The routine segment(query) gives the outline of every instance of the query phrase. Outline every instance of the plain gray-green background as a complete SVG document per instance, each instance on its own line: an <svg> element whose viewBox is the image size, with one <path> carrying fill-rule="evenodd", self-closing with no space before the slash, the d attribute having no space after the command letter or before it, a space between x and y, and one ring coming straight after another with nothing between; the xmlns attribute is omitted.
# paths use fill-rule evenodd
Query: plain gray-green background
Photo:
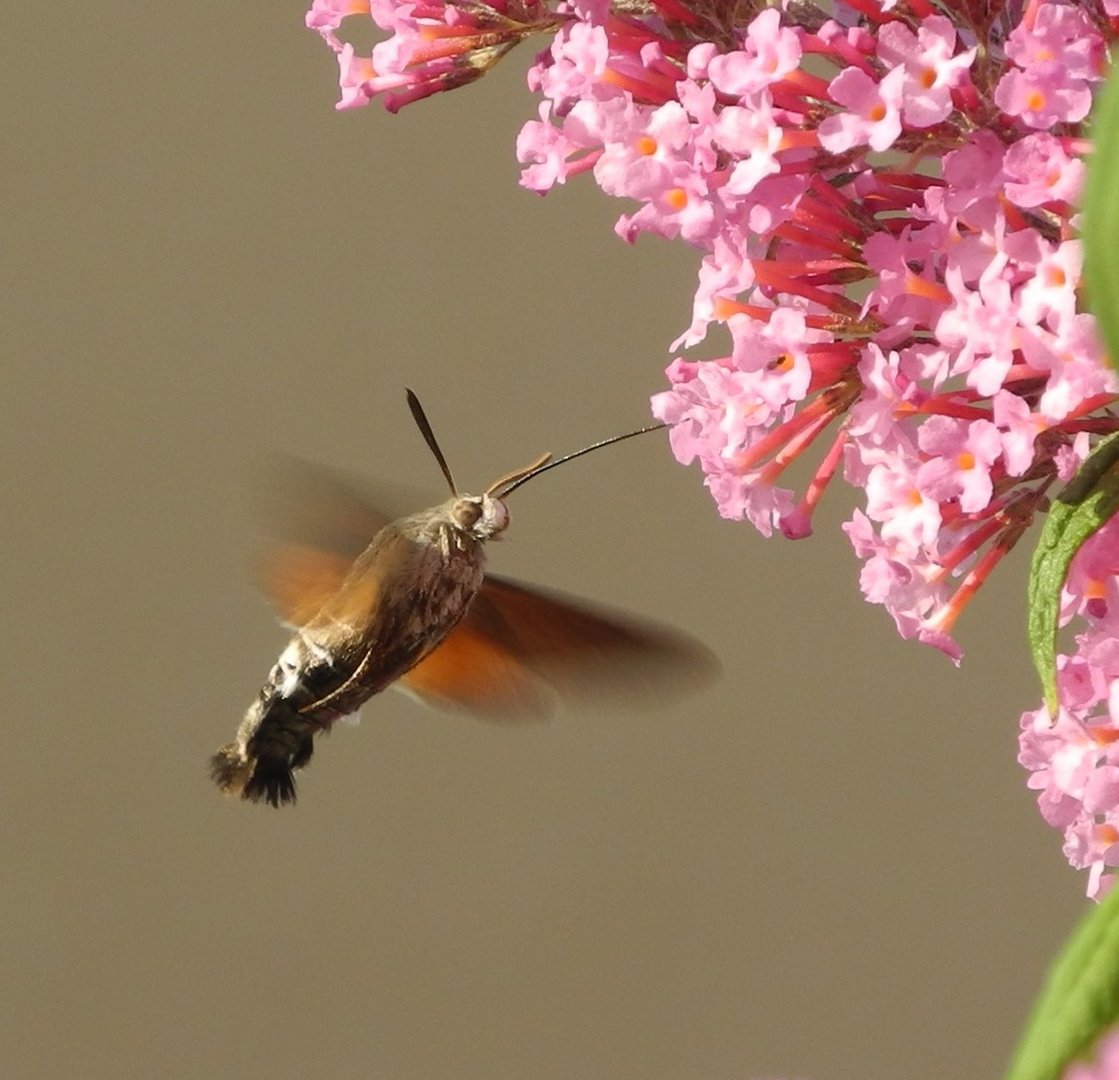
<svg viewBox="0 0 1119 1080"><path fill-rule="evenodd" d="M549 449L562 451L644 422L673 338L689 320L697 254L648 239L629 249L610 230L623 207L581 181L542 200L518 188L513 140L536 106L522 84L533 43L480 84L403 111L335 114L335 65L293 4L108 4L25 8L1 39L2 186L4 750L0 759L0 1075L23 1078L216 1077L437 1080L732 1080L773 1075L828 1080L941 1080L998 1075L1050 957L1083 906L1081 877L1067 869L1015 762L1017 714L1038 698L1023 646L1024 550L1003 567L963 622L964 669L895 636L887 616L859 599L856 562L838 528L851 494L837 486L811 540L791 545L718 520L699 482L654 435L560 470L517 493L510 537L491 556L500 571L642 611L700 634L721 655L726 673L717 688L672 710L623 718L566 711L548 725L509 730L441 716L390 693L321 744L295 809L281 812L220 799L205 776L205 756L230 736L285 639L244 572L254 533L247 480L263 457L280 450L441 493L439 477L403 406L403 385L420 391L463 486L477 486Z"/></svg>

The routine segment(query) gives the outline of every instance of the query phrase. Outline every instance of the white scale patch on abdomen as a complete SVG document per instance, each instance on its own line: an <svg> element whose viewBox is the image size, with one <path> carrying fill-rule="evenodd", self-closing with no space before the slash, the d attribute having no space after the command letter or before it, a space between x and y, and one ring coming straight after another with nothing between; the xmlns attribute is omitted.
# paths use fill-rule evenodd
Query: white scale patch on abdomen
<svg viewBox="0 0 1119 1080"><path fill-rule="evenodd" d="M287 698L292 697L299 687L301 662L303 657L302 640L298 637L294 637L289 643L275 665L272 680L281 697Z"/></svg>
<svg viewBox="0 0 1119 1080"><path fill-rule="evenodd" d="M300 689L302 677L308 666L328 665L333 667L333 658L332 654L300 633L292 638L279 658L273 669L271 681L282 698L291 698Z"/></svg>

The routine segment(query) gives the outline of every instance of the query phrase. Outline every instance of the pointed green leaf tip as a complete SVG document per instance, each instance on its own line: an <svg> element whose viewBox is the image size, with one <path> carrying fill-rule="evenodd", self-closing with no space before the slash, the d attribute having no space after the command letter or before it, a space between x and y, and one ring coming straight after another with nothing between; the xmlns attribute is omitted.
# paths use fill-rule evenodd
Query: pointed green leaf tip
<svg viewBox="0 0 1119 1080"><path fill-rule="evenodd" d="M1075 931L1051 970L1041 994L1035 1005L1006 1080L1057 1080L1070 1062L1089 1055L1098 1037L1119 1020L1119 888L1114 888L1101 904L1092 906Z"/></svg>
<svg viewBox="0 0 1119 1080"><path fill-rule="evenodd" d="M1119 510L1119 434L1113 434L1100 443L1084 463L1080 471L1053 503L1049 511L1033 558L1028 587L1028 633L1033 660L1042 684L1046 705L1051 716L1056 717L1058 706L1056 656L1060 595L1071 561L1083 543Z"/></svg>
<svg viewBox="0 0 1119 1080"><path fill-rule="evenodd" d="M1088 307L1097 318L1109 361L1114 368L1119 352L1119 194L1119 80L1113 72L1094 107L1091 128L1093 151L1088 159L1083 208L1083 234Z"/></svg>

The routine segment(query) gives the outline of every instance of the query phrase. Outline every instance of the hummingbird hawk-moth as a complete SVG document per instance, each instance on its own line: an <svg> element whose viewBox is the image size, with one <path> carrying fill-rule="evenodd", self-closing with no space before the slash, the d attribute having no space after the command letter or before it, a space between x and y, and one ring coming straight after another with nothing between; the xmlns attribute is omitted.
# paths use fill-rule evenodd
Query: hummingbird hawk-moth
<svg viewBox="0 0 1119 1080"><path fill-rule="evenodd" d="M261 565L262 583L293 635L231 741L211 757L211 773L222 792L277 806L296 801L294 773L311 760L314 737L391 685L402 688L430 704L499 720L544 717L556 696L601 702L611 692L628 701L661 699L666 691L706 682L719 668L710 651L684 634L485 573L485 543L502 536L510 520L505 500L514 489L541 472L597 448L663 426L657 425L600 442L554 461L548 453L529 466L501 478L480 495L460 494L417 397L407 390L411 411L451 490L452 497L439 506L393 520L354 499L338 499L330 512L346 521L345 536L330 543L276 545Z"/></svg>

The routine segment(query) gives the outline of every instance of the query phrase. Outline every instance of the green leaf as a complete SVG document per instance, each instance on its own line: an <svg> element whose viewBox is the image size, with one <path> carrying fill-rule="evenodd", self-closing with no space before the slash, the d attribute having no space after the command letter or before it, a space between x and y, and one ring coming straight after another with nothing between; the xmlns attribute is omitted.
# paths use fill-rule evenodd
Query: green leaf
<svg viewBox="0 0 1119 1080"><path fill-rule="evenodd" d="M1006 1080L1056 1080L1070 1062L1087 1055L1099 1036L1119 1019L1119 890L1118 886L1112 890L1101 904L1093 906L1078 926L1051 970L1018 1047Z"/></svg>
<svg viewBox="0 0 1119 1080"><path fill-rule="evenodd" d="M1094 150L1088 159L1083 208L1083 233L1088 306L1098 320L1109 362L1114 366L1119 353L1119 198L1116 193L1119 182L1119 80L1113 73L1095 104L1090 127Z"/></svg>
<svg viewBox="0 0 1119 1080"><path fill-rule="evenodd" d="M1080 471L1053 503L1049 511L1033 558L1028 587L1028 633L1033 660L1042 684L1046 705L1051 715L1055 717L1058 707L1056 657L1060 594L1072 559L1086 539L1106 523L1119 507L1119 434L1113 434L1099 444L1084 463Z"/></svg>

